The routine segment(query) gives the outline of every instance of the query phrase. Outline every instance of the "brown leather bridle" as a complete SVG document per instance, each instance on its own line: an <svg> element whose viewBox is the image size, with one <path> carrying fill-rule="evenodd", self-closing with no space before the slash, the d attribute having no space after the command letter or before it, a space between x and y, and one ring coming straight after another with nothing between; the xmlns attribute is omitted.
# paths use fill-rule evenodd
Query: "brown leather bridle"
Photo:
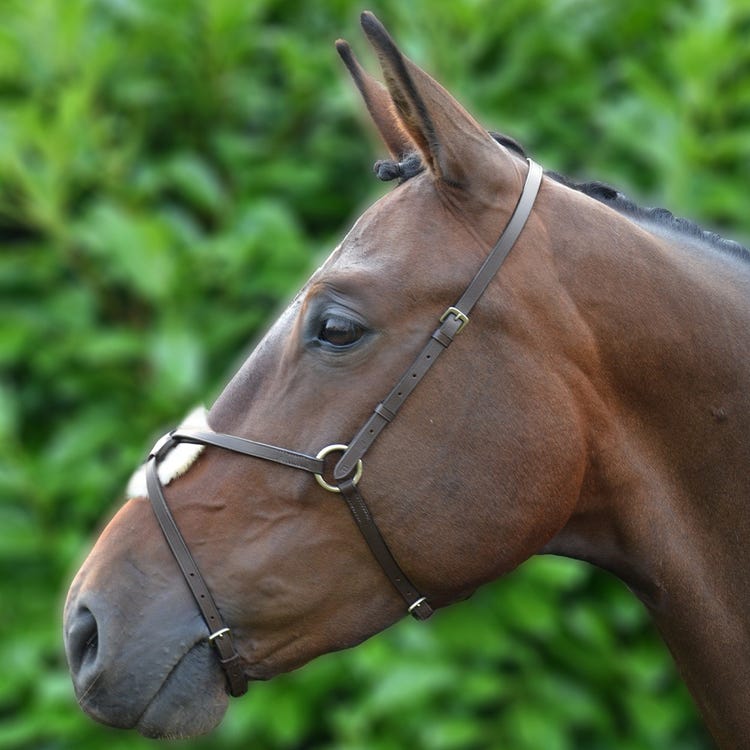
<svg viewBox="0 0 750 750"><path fill-rule="evenodd" d="M230 435L201 430L177 429L162 437L150 452L147 461L147 486L150 500L159 524L209 629L208 639L216 647L228 681L230 694L237 697L248 690L241 659L233 644L231 635L168 507L157 471L159 462L178 443L188 443L218 447L237 453L274 462L312 473L321 486L328 490L342 495L374 556L393 585L405 600L408 612L417 619L425 620L434 613L425 596L421 595L397 563L381 534L357 486L362 473L362 459L382 430L392 421L407 398L442 353L469 321L469 314L505 260L527 222L541 184L543 169L529 158L529 168L523 189L513 213L498 241L460 299L441 316L440 324L413 363L382 402L376 406L372 414L348 445L329 445L314 456ZM343 453L333 471L334 484L324 478L326 456L335 452Z"/></svg>

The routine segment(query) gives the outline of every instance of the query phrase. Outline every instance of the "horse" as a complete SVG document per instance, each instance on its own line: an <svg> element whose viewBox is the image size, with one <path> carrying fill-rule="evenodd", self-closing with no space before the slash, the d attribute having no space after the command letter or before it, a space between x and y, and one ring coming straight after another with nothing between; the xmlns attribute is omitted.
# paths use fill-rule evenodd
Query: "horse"
<svg viewBox="0 0 750 750"><path fill-rule="evenodd" d="M377 170L399 184L369 208L291 302L208 411L199 410L157 444L129 486L129 497L102 533L71 584L63 614L66 651L78 703L93 719L154 737L183 737L208 732L222 719L229 696L330 651L352 647L409 613L422 620L541 552L585 560L617 575L645 604L719 747L732 748L750 743L750 544L750 461L750 253L662 210L643 210L606 185L580 185L538 167L511 138L491 135L438 83L402 53L377 17L364 12L361 25L379 60L385 85L364 71L346 41L336 45L391 156Z"/></svg>

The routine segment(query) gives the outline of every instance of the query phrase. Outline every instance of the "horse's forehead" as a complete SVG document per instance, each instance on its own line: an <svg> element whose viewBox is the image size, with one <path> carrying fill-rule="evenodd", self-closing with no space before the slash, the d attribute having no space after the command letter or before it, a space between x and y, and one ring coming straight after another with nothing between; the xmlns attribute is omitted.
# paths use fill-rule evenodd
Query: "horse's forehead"
<svg viewBox="0 0 750 750"><path fill-rule="evenodd" d="M428 252L430 247L429 236L445 221L439 196L432 180L425 175L420 175L388 193L364 211L344 238L331 258L334 263L340 262L348 264L374 262L379 265L396 263L415 260L413 255L421 251ZM442 229L448 230L447 224Z"/></svg>

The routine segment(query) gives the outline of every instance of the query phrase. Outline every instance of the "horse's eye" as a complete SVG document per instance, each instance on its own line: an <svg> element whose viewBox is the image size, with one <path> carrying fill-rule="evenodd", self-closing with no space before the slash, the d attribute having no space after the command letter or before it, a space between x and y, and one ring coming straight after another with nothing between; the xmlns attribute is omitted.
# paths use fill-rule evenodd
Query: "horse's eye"
<svg viewBox="0 0 750 750"><path fill-rule="evenodd" d="M349 318L334 315L326 318L322 321L318 336L319 340L323 341L333 347L342 348L350 346L358 341L364 335L364 328Z"/></svg>

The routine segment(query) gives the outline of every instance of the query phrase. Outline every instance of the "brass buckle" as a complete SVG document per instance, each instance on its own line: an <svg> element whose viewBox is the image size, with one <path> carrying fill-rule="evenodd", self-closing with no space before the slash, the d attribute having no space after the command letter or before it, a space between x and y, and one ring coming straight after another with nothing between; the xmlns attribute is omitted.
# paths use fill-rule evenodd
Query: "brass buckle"
<svg viewBox="0 0 750 750"><path fill-rule="evenodd" d="M454 335L456 335L461 332L468 323L469 319L467 315L455 307L451 306L444 312L440 318L440 323L444 322L449 315L453 315L460 323L459 327L456 331Z"/></svg>
<svg viewBox="0 0 750 750"><path fill-rule="evenodd" d="M342 444L332 444L320 450L316 456L317 459L323 459L329 454L335 451L346 451L349 446ZM316 473L314 476L319 485L328 491L334 493L340 493L341 491L338 487L327 482L321 474ZM362 461L360 458L357 462L354 476L352 482L356 485L359 481L363 472L363 466Z"/></svg>

